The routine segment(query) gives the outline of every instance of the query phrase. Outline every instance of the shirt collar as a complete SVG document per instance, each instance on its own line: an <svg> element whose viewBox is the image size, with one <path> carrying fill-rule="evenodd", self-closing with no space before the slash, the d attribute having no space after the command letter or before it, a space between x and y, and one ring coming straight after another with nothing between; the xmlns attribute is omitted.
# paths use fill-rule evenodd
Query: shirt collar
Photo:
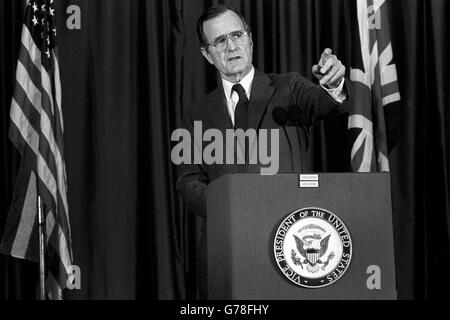
<svg viewBox="0 0 450 320"><path fill-rule="evenodd" d="M245 91L249 100L250 100L251 90L251 85L254 78L255 72L255 70L253 66L250 72L238 83L241 84ZM224 90L225 95L228 101L229 99L230 101L232 94L232 87L236 84L222 78L222 82Z"/></svg>

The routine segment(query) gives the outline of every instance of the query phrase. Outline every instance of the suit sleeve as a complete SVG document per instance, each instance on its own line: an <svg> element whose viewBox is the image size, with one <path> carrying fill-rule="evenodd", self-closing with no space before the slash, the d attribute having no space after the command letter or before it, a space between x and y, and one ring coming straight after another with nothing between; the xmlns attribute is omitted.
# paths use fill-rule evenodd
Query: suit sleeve
<svg viewBox="0 0 450 320"><path fill-rule="evenodd" d="M191 141L191 160L189 164L181 164L178 168L178 178L176 187L189 211L203 217L206 217L206 205L207 199L206 195L207 191L207 186L209 182L206 172L202 166L194 164L194 154L195 150L203 146L195 146L194 141ZM193 122L188 115L185 115L183 122L183 127L189 131L192 138L194 135L194 126Z"/></svg>
<svg viewBox="0 0 450 320"><path fill-rule="evenodd" d="M300 126L307 127L311 126L319 121L339 115L343 113L347 112L347 106L348 98L342 105L336 101L321 87L315 84L308 79L297 74L293 74L290 79L289 85L294 101L294 106L295 118L299 121ZM347 80L345 82L344 89L349 96L349 84Z"/></svg>

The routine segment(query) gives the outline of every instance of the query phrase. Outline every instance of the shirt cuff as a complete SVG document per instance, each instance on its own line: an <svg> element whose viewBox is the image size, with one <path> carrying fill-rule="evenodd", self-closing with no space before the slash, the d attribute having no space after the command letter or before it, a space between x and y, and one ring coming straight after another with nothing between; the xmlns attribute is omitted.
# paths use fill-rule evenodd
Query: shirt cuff
<svg viewBox="0 0 450 320"><path fill-rule="evenodd" d="M341 104L347 99L347 96L343 89L345 83L345 79L344 77L341 81L340 85L336 88L328 89L321 85L322 88L337 102Z"/></svg>

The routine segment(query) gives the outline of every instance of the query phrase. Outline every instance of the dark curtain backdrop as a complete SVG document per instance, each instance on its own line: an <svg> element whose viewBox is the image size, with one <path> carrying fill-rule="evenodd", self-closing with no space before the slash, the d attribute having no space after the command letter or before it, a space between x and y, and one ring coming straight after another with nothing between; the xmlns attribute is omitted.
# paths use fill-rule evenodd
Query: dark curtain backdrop
<svg viewBox="0 0 450 320"><path fill-rule="evenodd" d="M199 219L186 213L175 189L176 171L170 160L171 132L180 126L183 109L197 98L216 87L216 71L201 57L195 32L196 20L203 10L215 3L226 3L242 10L252 29L255 46L254 65L265 72L298 71L311 79L311 68L325 47L331 47L348 67L352 59L352 45L357 6L353 0L237 0L221 1L199 0L129 0L57 0L57 13L65 127L65 147L69 189L69 202L75 263L81 267L82 290L67 292L68 299L175 299L196 298L196 247ZM399 297L403 299L439 298L438 289L450 284L446 271L450 270L449 129L450 121L449 46L447 40L450 28L445 16L450 13L450 2L443 0L395 0L389 4L393 50L403 99L386 110L391 154L393 208ZM1 108L0 231L2 235L16 176L19 158L8 139L9 111L20 38L24 1L2 0L0 4L0 104ZM318 172L340 172L349 170L349 151L346 134L347 118L342 116L312 128L308 157ZM33 299L36 293L37 265L0 255L0 299ZM66 8L73 3L81 8L81 30L68 30Z"/></svg>

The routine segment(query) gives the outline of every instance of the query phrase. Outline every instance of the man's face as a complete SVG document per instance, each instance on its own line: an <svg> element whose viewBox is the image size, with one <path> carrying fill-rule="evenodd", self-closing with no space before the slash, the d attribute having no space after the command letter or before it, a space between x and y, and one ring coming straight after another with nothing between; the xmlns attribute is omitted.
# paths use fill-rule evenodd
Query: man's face
<svg viewBox="0 0 450 320"><path fill-rule="evenodd" d="M202 53L209 62L215 66L223 78L232 82L239 82L251 70L252 66L253 43L250 34L246 39L243 44L236 44L232 39L228 38L226 49L221 52L215 47L211 45L206 48L202 48ZM245 29L244 24L238 15L232 11L228 11L223 14L213 19L206 21L203 26L205 35L208 42L212 42L219 37L235 31L240 31Z"/></svg>

